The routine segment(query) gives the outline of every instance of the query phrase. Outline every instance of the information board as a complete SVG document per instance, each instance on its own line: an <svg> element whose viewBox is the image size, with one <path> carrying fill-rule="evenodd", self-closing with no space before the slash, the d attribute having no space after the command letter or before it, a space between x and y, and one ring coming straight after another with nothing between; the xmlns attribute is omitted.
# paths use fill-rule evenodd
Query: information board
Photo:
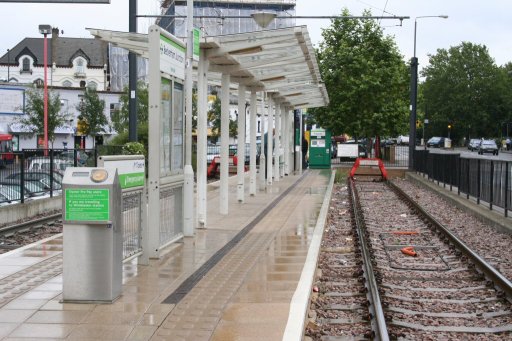
<svg viewBox="0 0 512 341"><path fill-rule="evenodd" d="M110 221L110 211L109 202L110 196L109 189L65 189L65 220L78 221Z"/></svg>

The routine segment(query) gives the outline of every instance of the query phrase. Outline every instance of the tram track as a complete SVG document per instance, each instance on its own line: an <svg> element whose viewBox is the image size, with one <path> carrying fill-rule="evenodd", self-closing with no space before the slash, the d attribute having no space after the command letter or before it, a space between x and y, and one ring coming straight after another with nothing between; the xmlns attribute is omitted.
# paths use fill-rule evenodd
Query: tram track
<svg viewBox="0 0 512 341"><path fill-rule="evenodd" d="M439 339L498 340L512 338L512 286L510 281L430 214L396 186L387 182L350 181L346 187L336 186L333 193L318 265L318 293L313 293L310 308L310 321L306 330L306 339L328 341L350 339L401 340L435 340Z"/></svg>
<svg viewBox="0 0 512 341"><path fill-rule="evenodd" d="M51 235L52 235L62 232L62 213L56 213L25 221L1 227L0 230L0 253L3 253L37 241L46 238Z"/></svg>
<svg viewBox="0 0 512 341"><path fill-rule="evenodd" d="M372 260L388 331L390 339L441 339L445 338L468 339L502 339L512 336L511 286L509 281L435 219L397 188L385 182L366 182L350 180L350 185L355 192L360 210L356 210L364 223L363 230Z"/></svg>

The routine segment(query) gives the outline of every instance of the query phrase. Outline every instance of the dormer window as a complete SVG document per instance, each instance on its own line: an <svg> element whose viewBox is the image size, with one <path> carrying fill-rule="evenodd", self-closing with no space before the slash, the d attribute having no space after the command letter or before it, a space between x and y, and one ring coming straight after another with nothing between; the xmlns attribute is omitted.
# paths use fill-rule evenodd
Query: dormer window
<svg viewBox="0 0 512 341"><path fill-rule="evenodd" d="M23 69L22 70L26 72L30 71L30 59L28 58L24 58L22 64Z"/></svg>
<svg viewBox="0 0 512 341"><path fill-rule="evenodd" d="M31 59L27 57L23 57L21 61L21 68L20 73L32 73L31 66Z"/></svg>
<svg viewBox="0 0 512 341"><path fill-rule="evenodd" d="M75 64L75 77L78 78L85 78L86 76L85 69L86 64L83 58L77 58Z"/></svg>
<svg viewBox="0 0 512 341"><path fill-rule="evenodd" d="M77 61L76 68L76 72L79 73L85 73L84 70L84 63L82 59L78 59Z"/></svg>

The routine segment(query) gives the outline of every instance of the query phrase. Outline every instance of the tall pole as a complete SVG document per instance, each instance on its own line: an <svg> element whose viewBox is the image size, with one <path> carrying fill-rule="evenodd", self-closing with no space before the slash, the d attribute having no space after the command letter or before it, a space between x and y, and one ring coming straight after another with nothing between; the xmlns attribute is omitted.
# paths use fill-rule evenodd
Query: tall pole
<svg viewBox="0 0 512 341"><path fill-rule="evenodd" d="M10 49L7 49L8 63L7 82L11 81L10 80Z"/></svg>
<svg viewBox="0 0 512 341"><path fill-rule="evenodd" d="M45 32L44 37L44 55L43 59L44 59L43 65L44 69L44 149L48 149L48 98L47 75L47 62L48 64L47 57L48 52L47 49L47 35Z"/></svg>
<svg viewBox="0 0 512 341"><path fill-rule="evenodd" d="M137 84L137 62L136 55L130 51L128 56L129 62L129 131L129 142L137 142L137 98L136 94ZM137 33L137 0L129 0L129 32Z"/></svg>
<svg viewBox="0 0 512 341"><path fill-rule="evenodd" d="M184 178L184 223L183 232L185 236L193 236L194 234L193 218L194 196L194 172L192 166L192 94L193 82L192 78L193 56L193 0L187 0L187 35L186 58L185 91L185 110L186 114L185 121L185 155Z"/></svg>
<svg viewBox="0 0 512 341"><path fill-rule="evenodd" d="M415 149L416 139L416 128L417 106L417 90L418 64L418 60L416 56L416 41L417 23L417 19L422 18L448 18L448 15L440 15L436 16L420 16L415 18L414 27L414 43L413 56L411 59L411 64L410 103L410 108L411 112L410 117L409 145L409 149L408 166L409 170L413 170L414 166L413 158L413 154Z"/></svg>

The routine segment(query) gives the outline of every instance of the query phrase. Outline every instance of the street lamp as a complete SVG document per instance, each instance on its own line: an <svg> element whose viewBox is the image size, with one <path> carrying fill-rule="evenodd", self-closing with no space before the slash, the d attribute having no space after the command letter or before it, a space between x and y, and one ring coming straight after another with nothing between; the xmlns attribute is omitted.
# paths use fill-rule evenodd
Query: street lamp
<svg viewBox="0 0 512 341"><path fill-rule="evenodd" d="M7 72L8 70L7 75L7 81L9 84L10 80L10 49L7 49L8 66L6 67L8 67Z"/></svg>
<svg viewBox="0 0 512 341"><path fill-rule="evenodd" d="M413 154L415 149L416 139L416 130L417 104L418 66L418 60L416 56L416 41L417 23L417 19L426 18L441 18L445 19L449 17L446 15L439 15L435 16L419 16L415 18L414 27L414 53L411 59L411 94L410 99L411 105L410 126L409 153L408 164L409 170L413 170Z"/></svg>
<svg viewBox="0 0 512 341"><path fill-rule="evenodd" d="M48 150L48 105L47 70L47 57L48 53L47 48L47 35L51 33L52 29L51 25L39 25L39 32L44 35L44 50L43 55L44 63L43 68L44 66L44 149Z"/></svg>

